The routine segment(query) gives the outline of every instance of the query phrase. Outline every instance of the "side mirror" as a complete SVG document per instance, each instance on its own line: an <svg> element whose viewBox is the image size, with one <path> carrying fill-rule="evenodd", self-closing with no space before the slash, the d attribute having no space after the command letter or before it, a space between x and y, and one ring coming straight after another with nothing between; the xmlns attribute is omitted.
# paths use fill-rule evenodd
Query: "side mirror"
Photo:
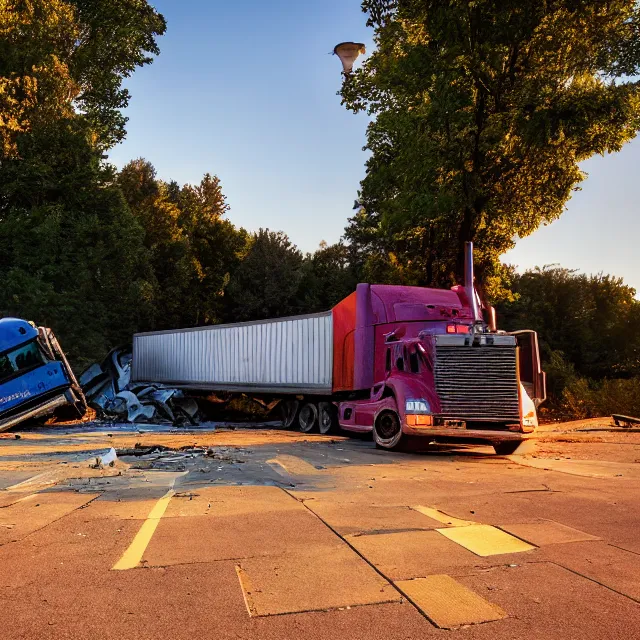
<svg viewBox="0 0 640 640"><path fill-rule="evenodd" d="M518 348L518 365L520 380L526 390L528 395L534 402L537 407L546 400L546 373L542 371L539 350L537 332L529 330L515 331L510 334L516 337Z"/></svg>

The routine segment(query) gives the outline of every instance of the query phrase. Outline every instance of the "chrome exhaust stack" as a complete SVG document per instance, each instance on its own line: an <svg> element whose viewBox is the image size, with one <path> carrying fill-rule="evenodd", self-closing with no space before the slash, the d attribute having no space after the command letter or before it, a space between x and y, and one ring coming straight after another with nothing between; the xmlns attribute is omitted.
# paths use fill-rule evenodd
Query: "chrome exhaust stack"
<svg viewBox="0 0 640 640"><path fill-rule="evenodd" d="M473 244L474 242L465 242L465 271L464 286L465 292L471 306L474 323L478 323L483 322L481 311L479 305L478 297L475 289L474 278Z"/></svg>

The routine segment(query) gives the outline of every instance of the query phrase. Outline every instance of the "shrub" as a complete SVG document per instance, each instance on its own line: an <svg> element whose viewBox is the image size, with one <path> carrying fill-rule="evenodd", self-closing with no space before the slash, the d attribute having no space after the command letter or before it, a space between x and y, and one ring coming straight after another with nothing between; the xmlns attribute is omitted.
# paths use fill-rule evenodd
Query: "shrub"
<svg viewBox="0 0 640 640"><path fill-rule="evenodd" d="M640 416L640 376L628 379L610 379L599 382L590 381L584 378L579 378L569 383L563 393L563 409L578 419L605 416L615 413L634 416Z"/></svg>

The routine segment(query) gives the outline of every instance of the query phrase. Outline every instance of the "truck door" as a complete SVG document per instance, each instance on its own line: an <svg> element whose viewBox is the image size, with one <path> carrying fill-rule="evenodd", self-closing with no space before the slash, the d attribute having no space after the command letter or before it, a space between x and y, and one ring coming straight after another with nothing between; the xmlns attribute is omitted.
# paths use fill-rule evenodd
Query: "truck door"
<svg viewBox="0 0 640 640"><path fill-rule="evenodd" d="M527 393L537 407L546 399L546 373L542 371L539 352L537 333L531 330L515 331L510 334L516 337L518 348L518 364L520 381L524 387Z"/></svg>

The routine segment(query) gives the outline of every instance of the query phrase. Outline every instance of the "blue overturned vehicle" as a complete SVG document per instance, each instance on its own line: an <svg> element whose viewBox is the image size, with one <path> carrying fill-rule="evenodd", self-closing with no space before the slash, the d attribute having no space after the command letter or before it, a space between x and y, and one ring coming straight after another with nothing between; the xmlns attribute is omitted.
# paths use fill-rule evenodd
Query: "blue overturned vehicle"
<svg viewBox="0 0 640 640"><path fill-rule="evenodd" d="M78 419L86 413L86 402L81 388L53 332L49 328L38 327L27 321L15 318L1 318L0 323L0 431L5 431L25 421L55 414L64 419Z"/></svg>

